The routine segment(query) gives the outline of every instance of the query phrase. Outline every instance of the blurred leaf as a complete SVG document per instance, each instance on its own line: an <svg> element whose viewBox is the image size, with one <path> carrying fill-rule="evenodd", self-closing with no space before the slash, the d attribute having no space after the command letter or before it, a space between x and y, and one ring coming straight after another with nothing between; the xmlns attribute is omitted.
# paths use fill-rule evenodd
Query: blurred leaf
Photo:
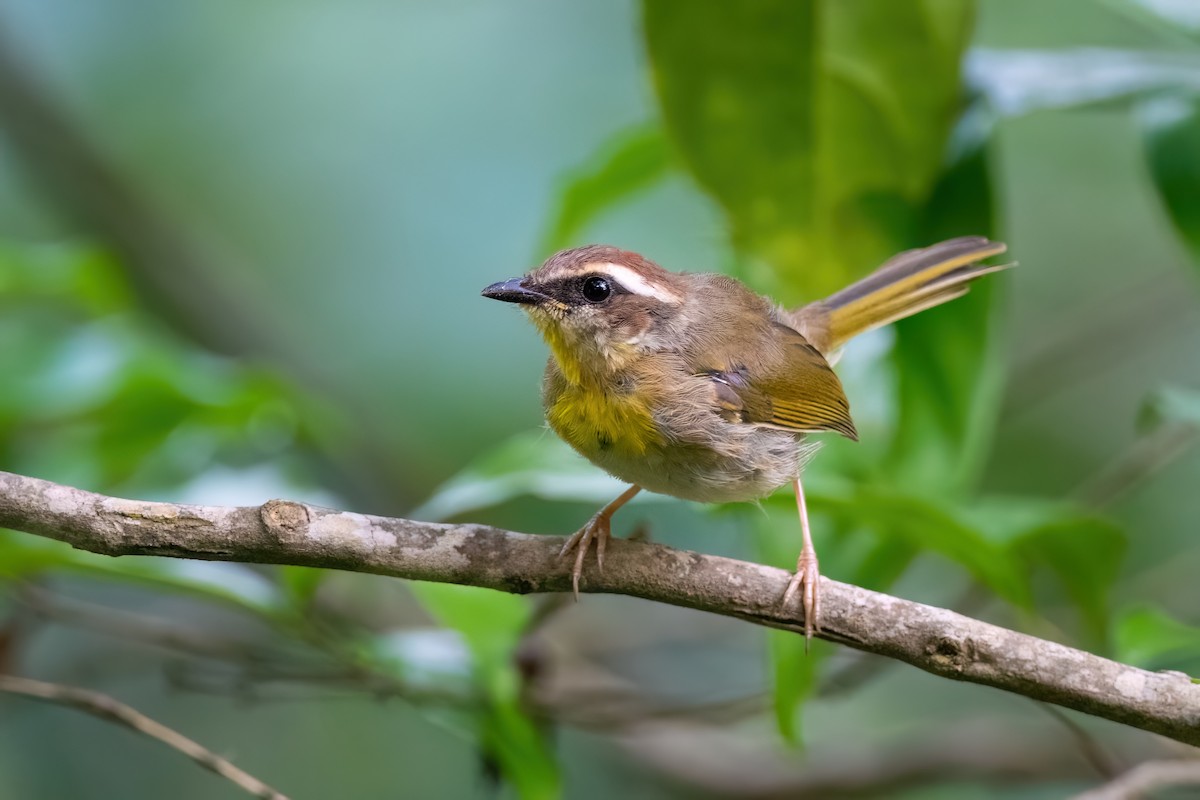
<svg viewBox="0 0 1200 800"><path fill-rule="evenodd" d="M496 505L521 496L535 496L543 499L607 503L628 487L591 464L548 431L540 429L519 434L479 457L465 469L445 482L426 502L411 513L416 518L434 520L446 519Z"/></svg>
<svg viewBox="0 0 1200 800"><path fill-rule="evenodd" d="M230 359L217 358L180 340L134 308L126 282L115 265L87 249L74 247L0 247L0 372L21 377L0 392L0 458L8 469L40 474L105 491L147 493L178 486L218 462L242 465L278 458L301 434L295 394L279 379Z"/></svg>
<svg viewBox="0 0 1200 800"><path fill-rule="evenodd" d="M851 493L837 495L809 494L811 509L871 530L884 539L897 538L919 551L934 552L963 567L1000 597L1020 608L1030 608L1029 588L1013 555L1005 548L998 546L966 517L930 499L874 487L864 487Z"/></svg>
<svg viewBox="0 0 1200 800"><path fill-rule="evenodd" d="M898 418L886 467L895 483L928 491L935 485L940 492L959 493L976 483L992 442L1003 386L1003 362L994 351L992 299L997 281L1005 281L1005 275L990 276L974 284L966 296L897 323L892 361L897 382ZM933 242L965 234L987 234L993 227L992 189L986 150L978 148L962 152L941 176L923 212L924 241Z"/></svg>
<svg viewBox="0 0 1200 800"><path fill-rule="evenodd" d="M1139 607L1124 612L1117 621L1115 633L1116 656L1120 661L1150 669L1168 668L1170 664L1185 660L1191 663L1200 662L1200 627L1186 624L1171 617L1159 609L1148 607Z"/></svg>
<svg viewBox="0 0 1200 800"><path fill-rule="evenodd" d="M541 255L580 243L575 240L589 223L664 177L671 167L670 149L661 129L657 124L642 124L620 132L605 142L600 151L566 176L559 197L557 214L542 240Z"/></svg>
<svg viewBox="0 0 1200 800"><path fill-rule="evenodd" d="M436 693L447 699L453 695L461 702L476 700L472 679L476 672L475 660L461 633L447 628L406 628L371 637L368 644L367 656L373 668L394 674L403 681L405 686L415 692L427 692Z"/></svg>
<svg viewBox="0 0 1200 800"><path fill-rule="evenodd" d="M482 662L489 664L507 664L531 613L531 604L527 597L477 587L425 582L411 582L411 589L422 604L439 623L461 633L471 649Z"/></svg>
<svg viewBox="0 0 1200 800"><path fill-rule="evenodd" d="M905 572L920 551L910 540L893 537L884 537L878 539L860 563L853 580L853 584L877 591L887 591Z"/></svg>
<svg viewBox="0 0 1200 800"><path fill-rule="evenodd" d="M1063 50L1003 49L976 48L969 53L965 69L967 83L986 98L992 111L1002 117L1022 116L1039 110L1076 108L1128 101L1148 94L1169 91L1200 92L1200 58L1195 53L1125 50L1111 48L1090 47Z"/></svg>
<svg viewBox="0 0 1200 800"><path fill-rule="evenodd" d="M1029 497L1005 496L978 498L965 513L965 517L992 542L1018 561L1027 573L1038 567L1047 567L1063 588L1068 601L1077 608L1090 646L1107 650L1110 621L1109 596L1118 576L1127 547L1127 537L1124 530L1112 520L1099 516L1093 511L1067 502Z"/></svg>
<svg viewBox="0 0 1200 800"><path fill-rule="evenodd" d="M1106 651L1110 621L1109 600L1110 592L1117 580L1127 543L1123 530L1111 521L1093 517L1078 517L1048 523L1029 530L1012 543L1017 552L1031 563L1045 564L1057 575L1072 602L1079 608L1088 638L1094 647Z"/></svg>
<svg viewBox="0 0 1200 800"><path fill-rule="evenodd" d="M435 619L463 636L475 660L476 676L487 699L480 721L482 739L485 747L523 798L551 798L559 795L559 780L557 767L545 737L531 718L522 709L520 680L513 663L513 655L530 616L532 607L528 598L487 589L449 584L412 582L413 592Z"/></svg>
<svg viewBox="0 0 1200 800"><path fill-rule="evenodd" d="M1178 423L1193 427L1200 427L1200 391L1178 386L1167 386L1159 389L1148 397L1139 412L1138 425L1144 431L1151 431L1165 424Z"/></svg>
<svg viewBox="0 0 1200 800"><path fill-rule="evenodd" d="M814 692L827 649L822 642L814 641L812 648L806 652L806 642L804 636L790 631L770 630L767 635L774 683L773 701L778 730L785 741L796 746L803 746L803 731L801 723L801 706Z"/></svg>
<svg viewBox="0 0 1200 800"><path fill-rule="evenodd" d="M806 653L805 637L789 631L770 630L768 634L768 652L773 688L773 706L778 729L783 739L791 745L803 745L802 706L813 694L827 650L817 641L812 648ZM748 516L763 562L789 569L794 568L799 550L798 527L795 506L789 503L771 503L765 507L766 513L754 513Z"/></svg>
<svg viewBox="0 0 1200 800"><path fill-rule="evenodd" d="M1106 6L1141 24L1167 41L1175 44L1194 45L1200 36L1200 5L1190 0L1104 0Z"/></svg>
<svg viewBox="0 0 1200 800"><path fill-rule="evenodd" d="M644 0L644 23L651 62L667 132L699 183L716 197L729 216L736 245L762 257L772 268L756 276L755 284L785 302L832 292L911 241L917 214L941 168L946 140L959 110L959 64L972 28L974 4L968 0L930 0L908 3L879 0L856 2L769 0L753 3L691 3L684 0Z"/></svg>
<svg viewBox="0 0 1200 800"><path fill-rule="evenodd" d="M529 800L550 800L561 796L561 782L557 766L544 734L518 706L515 700L495 703L485 717L482 733L483 744L496 758L502 772L514 786L519 797Z"/></svg>
<svg viewBox="0 0 1200 800"><path fill-rule="evenodd" d="M308 608L312 602L322 582L330 573L326 570L316 568L284 565L278 568L278 575L281 584L295 608L302 611Z"/></svg>
<svg viewBox="0 0 1200 800"><path fill-rule="evenodd" d="M1194 95L1190 100L1179 97L1164 97L1144 104L1139 115L1151 172L1174 226L1191 252L1193 264L1200 270L1200 108ZM1196 91L1200 95L1200 76Z"/></svg>
<svg viewBox="0 0 1200 800"><path fill-rule="evenodd" d="M150 588L172 591L236 606L262 616L274 616L282 608L281 597L270 580L252 567L238 563L150 557L130 557L114 558L74 549L64 543L17 532L0 531L0 580L26 580L51 572L82 575L142 585Z"/></svg>

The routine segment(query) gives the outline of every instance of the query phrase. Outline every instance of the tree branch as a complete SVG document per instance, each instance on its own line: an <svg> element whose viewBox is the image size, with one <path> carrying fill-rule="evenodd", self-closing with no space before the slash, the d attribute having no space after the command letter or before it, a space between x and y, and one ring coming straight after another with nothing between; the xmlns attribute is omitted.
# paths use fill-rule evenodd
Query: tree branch
<svg viewBox="0 0 1200 800"><path fill-rule="evenodd" d="M150 555L211 560L310 566L478 586L514 593L557 592L570 590L569 566L558 557L560 543L553 538L511 532L476 524L449 525L363 515L273 499L259 507L214 507L125 500L103 496L33 478L0 472L0 525L60 540L80 549L111 556ZM1146 730L1192 745L1200 745L1200 687L1178 672L1149 672L943 610L822 578L822 638L903 661L939 676L991 686ZM584 592L623 594L729 616L765 626L802 632L802 619L779 604L790 575L781 569L622 539L611 544L603 571L586 570Z"/></svg>
<svg viewBox="0 0 1200 800"><path fill-rule="evenodd" d="M1145 762L1135 767L1116 779L1102 786L1077 795L1073 800L1130 800L1145 797L1147 793L1161 789L1182 786L1194 786L1200 784L1200 760L1190 759L1172 759Z"/></svg>
<svg viewBox="0 0 1200 800"><path fill-rule="evenodd" d="M201 766L232 782L252 796L269 800L289 800L286 796L192 740L105 694L76 687L43 682L13 675L0 674L0 692L20 695L78 709L98 717L127 727L141 734L157 740L189 757Z"/></svg>

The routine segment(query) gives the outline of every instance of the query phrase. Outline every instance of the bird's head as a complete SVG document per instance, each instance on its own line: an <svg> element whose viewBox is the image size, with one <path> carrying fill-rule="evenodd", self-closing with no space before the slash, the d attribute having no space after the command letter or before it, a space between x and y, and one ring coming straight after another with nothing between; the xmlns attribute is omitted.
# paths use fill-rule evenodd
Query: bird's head
<svg viewBox="0 0 1200 800"><path fill-rule="evenodd" d="M668 271L638 254L611 246L593 245L559 252L525 276L493 284L483 289L483 296L521 305L542 333L565 376L573 382L622 367L640 353L660 347L685 300L684 275Z"/></svg>

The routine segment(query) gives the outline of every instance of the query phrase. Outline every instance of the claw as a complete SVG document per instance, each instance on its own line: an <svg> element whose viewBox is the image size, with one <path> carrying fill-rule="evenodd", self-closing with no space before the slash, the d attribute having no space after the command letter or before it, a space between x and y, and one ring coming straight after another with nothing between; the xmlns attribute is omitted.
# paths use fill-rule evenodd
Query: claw
<svg viewBox="0 0 1200 800"><path fill-rule="evenodd" d="M802 551L798 560L796 572L791 579L785 592L782 603L784 607L788 606L797 592L801 592L800 601L804 624L804 634L806 638L806 650L817 628L820 615L819 568L815 552Z"/></svg>
<svg viewBox="0 0 1200 800"><path fill-rule="evenodd" d="M574 596L578 601L580 581L586 556L591 547L592 541L596 542L598 568L603 568L603 554L610 535L610 526L608 517L601 512L592 517L583 527L569 538L560 552L560 557L566 557L574 550L575 555L572 573L572 584Z"/></svg>
<svg viewBox="0 0 1200 800"><path fill-rule="evenodd" d="M602 572L604 564L604 557L607 544L611 537L611 525L606 521L604 528L604 533L596 538L596 549L597 567Z"/></svg>
<svg viewBox="0 0 1200 800"><path fill-rule="evenodd" d="M641 488L637 486L632 486L619 497L601 509L578 531L568 538L560 552L560 558L565 558L574 550L575 556L572 572L572 584L574 596L578 601L580 590L580 583L584 561L593 541L596 542L597 567L602 570L606 548L611 535L611 518L613 513L637 494Z"/></svg>

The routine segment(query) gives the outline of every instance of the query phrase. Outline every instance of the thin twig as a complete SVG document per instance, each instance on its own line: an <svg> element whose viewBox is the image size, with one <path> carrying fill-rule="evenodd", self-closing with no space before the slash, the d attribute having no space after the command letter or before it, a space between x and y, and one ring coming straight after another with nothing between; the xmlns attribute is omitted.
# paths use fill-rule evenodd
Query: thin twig
<svg viewBox="0 0 1200 800"><path fill-rule="evenodd" d="M105 694L81 688L39 681L17 676L0 674L0 691L46 701L80 710L100 718L123 725L139 733L159 741L189 757L201 766L227 779L251 795L268 800L289 800L286 796L190 739Z"/></svg>
<svg viewBox="0 0 1200 800"><path fill-rule="evenodd" d="M1200 786L1200 759L1172 759L1145 762L1133 768L1109 783L1077 795L1073 800L1130 800L1143 797L1149 792L1175 786Z"/></svg>
<svg viewBox="0 0 1200 800"><path fill-rule="evenodd" d="M1061 737L1046 737L1035 734L1017 735L980 722L961 722L927 731L925 737L912 734L880 741L866 735L859 742L826 749L814 741L805 755L782 751L770 737L772 732L722 729L696 725L686 727L647 724L618 740L629 757L681 785L685 796L700 794L705 797L744 800L784 800L891 797L900 794L923 797L940 785L983 781L992 786L1092 780L1093 771Z"/></svg>
<svg viewBox="0 0 1200 800"><path fill-rule="evenodd" d="M75 628L93 631L124 640L191 656L237 663L258 663L268 658L270 647L243 637L199 630L180 626L177 622L91 603L84 603L52 593L42 588L26 583L17 586L12 598L38 619Z"/></svg>
<svg viewBox="0 0 1200 800"><path fill-rule="evenodd" d="M485 587L514 593L563 592L571 588L570 571L558 555L559 543L550 537L521 534L480 525L447 525L357 514L273 499L260 507L217 507L121 500L33 478L0 472L0 525L64 541L80 549L111 556L150 555L254 563L292 564ZM1200 744L1200 687L1181 674L1150 672L943 610L822 578L822 638L906 662L942 677L987 685L1150 731L1189 744ZM584 591L621 594L693 608L790 631L803 631L799 610L780 606L790 574L780 569L655 545L617 540L611 544L603 572L590 565L585 572Z"/></svg>
<svg viewBox="0 0 1200 800"><path fill-rule="evenodd" d="M1097 738L1064 712L1054 706L1038 703L1038 707L1048 714L1067 729L1077 744L1081 754L1087 761L1102 777L1111 779L1120 773L1120 769L1114 757L1108 752Z"/></svg>
<svg viewBox="0 0 1200 800"><path fill-rule="evenodd" d="M1072 493L1076 500L1084 505L1099 508L1110 506L1188 452L1200 439L1200 427L1185 423L1169 423L1136 440L1111 463L1089 478Z"/></svg>

